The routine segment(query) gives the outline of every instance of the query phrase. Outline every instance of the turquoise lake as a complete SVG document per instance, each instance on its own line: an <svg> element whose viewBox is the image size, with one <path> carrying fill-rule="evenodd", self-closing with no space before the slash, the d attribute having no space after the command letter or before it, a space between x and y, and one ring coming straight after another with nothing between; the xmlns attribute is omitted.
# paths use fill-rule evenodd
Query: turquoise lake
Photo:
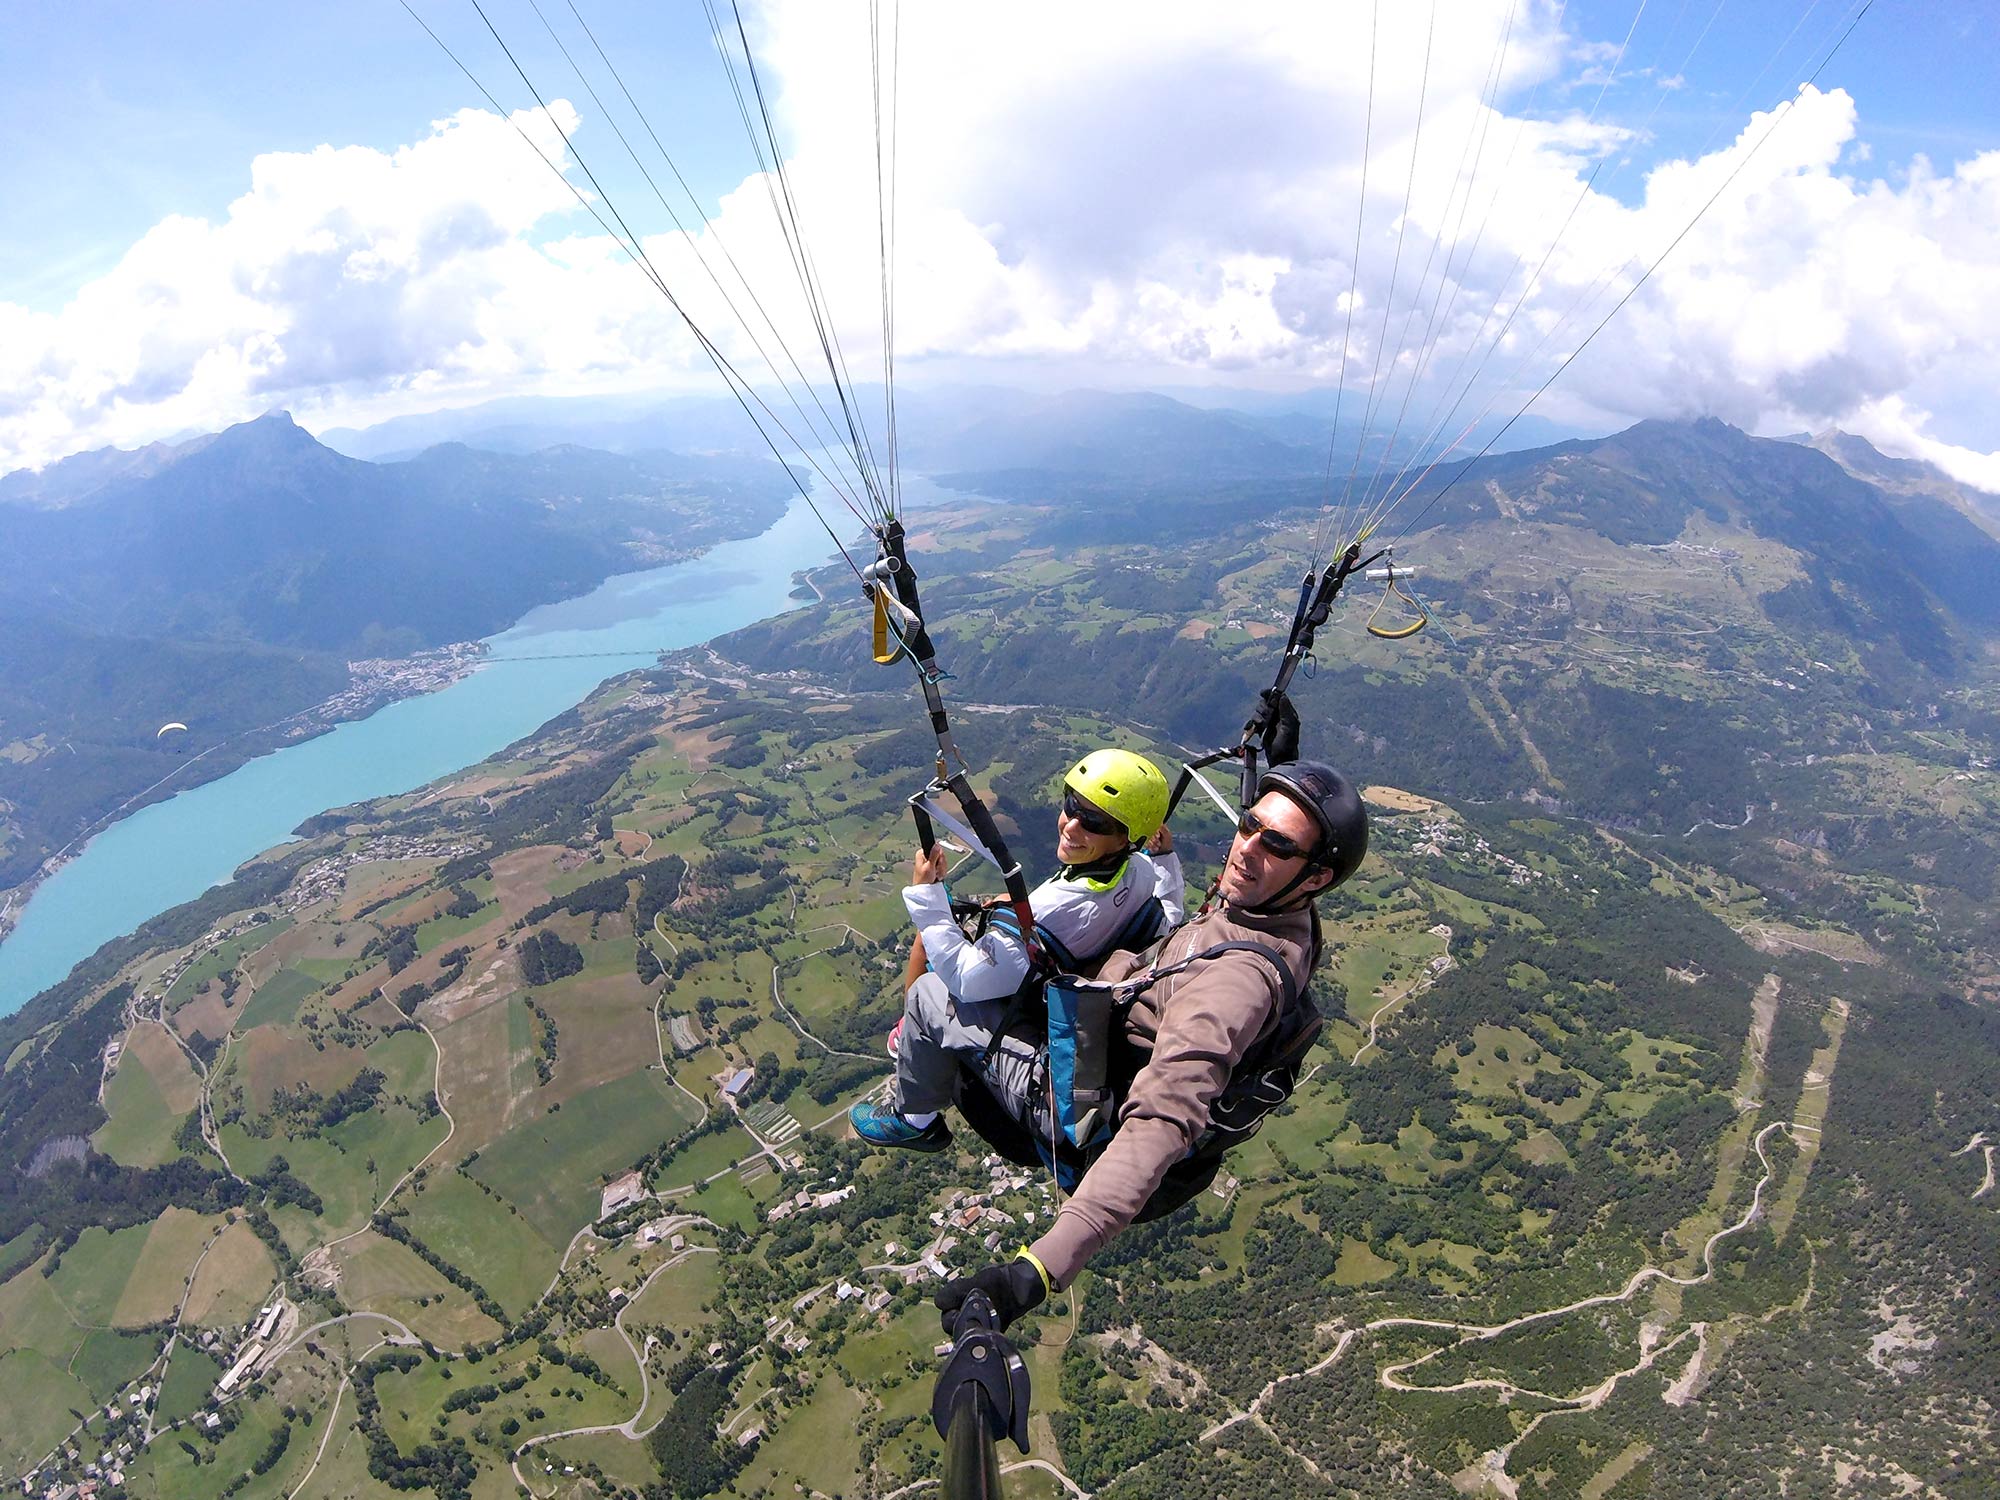
<svg viewBox="0 0 2000 1500"><path fill-rule="evenodd" d="M319 812L361 800L399 794L478 762L577 703L606 678L649 665L654 652L693 645L796 606L788 597L796 571L821 565L836 555L828 533L801 499L773 527L756 537L718 545L693 562L614 577L587 595L537 609L488 642L495 656L628 652L631 656L496 662L440 692L395 703L361 720L248 763L224 777L144 809L110 827L39 888L0 951L0 1015L16 1010L103 944L231 876L245 859L290 839L296 826Z"/></svg>

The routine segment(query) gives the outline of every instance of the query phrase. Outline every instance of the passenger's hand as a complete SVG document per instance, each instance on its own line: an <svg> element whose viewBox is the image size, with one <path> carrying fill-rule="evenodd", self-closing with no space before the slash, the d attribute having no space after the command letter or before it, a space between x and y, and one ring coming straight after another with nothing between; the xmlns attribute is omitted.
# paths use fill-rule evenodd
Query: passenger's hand
<svg viewBox="0 0 2000 1500"><path fill-rule="evenodd" d="M1025 1253L1013 1260L989 1266L971 1276L947 1280L934 1296L934 1305L940 1310L942 1327L947 1336L955 1336L958 1311L972 1291L984 1292L994 1308L997 1327L1002 1332L1023 1314L1042 1303L1050 1291L1038 1263Z"/></svg>
<svg viewBox="0 0 2000 1500"><path fill-rule="evenodd" d="M1146 848L1149 853L1160 854L1172 853L1174 849L1174 840L1171 828L1163 824L1147 842Z"/></svg>
<svg viewBox="0 0 2000 1500"><path fill-rule="evenodd" d="M942 845L935 845L927 852L920 851L913 860L911 885L927 885L941 882L944 878L948 863L946 851Z"/></svg>

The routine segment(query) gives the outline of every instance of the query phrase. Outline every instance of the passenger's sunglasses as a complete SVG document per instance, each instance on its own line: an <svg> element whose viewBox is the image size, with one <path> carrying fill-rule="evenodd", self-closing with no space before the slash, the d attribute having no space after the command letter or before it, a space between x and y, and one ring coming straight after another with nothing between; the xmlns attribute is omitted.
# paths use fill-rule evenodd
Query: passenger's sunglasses
<svg viewBox="0 0 2000 1500"><path fill-rule="evenodd" d="M1128 836L1128 831L1123 824L1082 798L1074 790L1066 790L1062 804L1063 815L1076 822L1089 833L1100 836Z"/></svg>
<svg viewBox="0 0 2000 1500"><path fill-rule="evenodd" d="M1311 852L1288 835L1269 826L1251 810L1246 809L1240 814L1237 824L1238 834L1261 844L1268 853L1279 859L1308 858Z"/></svg>

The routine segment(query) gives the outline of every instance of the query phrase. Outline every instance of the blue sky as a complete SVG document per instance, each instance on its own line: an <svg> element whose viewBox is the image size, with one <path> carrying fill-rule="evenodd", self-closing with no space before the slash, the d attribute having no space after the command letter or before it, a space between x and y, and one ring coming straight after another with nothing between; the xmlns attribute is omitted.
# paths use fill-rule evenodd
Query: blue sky
<svg viewBox="0 0 2000 1500"><path fill-rule="evenodd" d="M478 97L399 4L269 6L230 0L75 3L13 0L8 47L0 51L0 138L17 144L0 158L0 200L10 204L10 233L0 240L0 298L43 310L61 303L168 212L216 218L248 185L249 161L259 153L333 143L391 148L419 137L430 120ZM1741 121L1730 108L1762 72L1752 107L1782 99L1846 7L1733 0L1571 0L1567 23L1577 32L1616 46L1631 31L1624 71L1605 98L1605 117L1649 125L1662 151L1693 150ZM1943 163L2000 145L2000 90L1992 86L2000 22L1987 0L1878 0L1827 75L1865 101L1868 137L1889 161L1924 151ZM656 91L641 95L698 190L711 193L734 184L750 164L697 6L593 2L579 7L633 86L642 78ZM415 8L456 46L505 103L527 100L464 0L415 0ZM534 56L530 76L567 76L527 5L497 0L490 10L510 41ZM1542 90L1538 107L1548 113L1596 93L1587 84ZM1655 78L1686 60L1687 86L1660 103ZM1641 174L1630 167L1609 180L1621 198L1638 192Z"/></svg>
<svg viewBox="0 0 2000 1500"><path fill-rule="evenodd" d="M0 138L18 145L0 157L0 200L12 205L10 233L0 239L0 299L50 310L112 264L150 226L171 212L217 219L248 186L250 163L260 153L355 143L388 151L422 136L433 118L481 101L463 76L394 0L281 7L228 0L109 0L88 5L12 0L7 47L0 49ZM655 91L641 96L697 190L711 193L735 184L751 166L698 8L592 2L579 7L636 92L643 78ZM412 0L414 5L506 104L529 102L465 0ZM526 4L497 0L488 10L535 77L570 78ZM548 0L549 14L565 14L563 0Z"/></svg>
<svg viewBox="0 0 2000 1500"><path fill-rule="evenodd" d="M1737 3L1731 0L1649 0L1633 34L1627 60L1642 70L1616 100L1619 119L1648 121L1661 151L1690 154L1740 122L1739 101L1750 108L1768 108L1805 79L1845 28L1856 7L1822 0L1817 4ZM1845 87L1865 104L1866 131L1882 164L1923 152L1944 164L2000 146L2000 95L1992 88L1994 49L2000 42L2000 20L1986 0L1877 0L1828 65L1821 84ZM1611 41L1632 25L1633 6L1592 2L1571 7L1572 23L1589 34ZM1684 63L1686 86L1661 101L1644 99L1657 75Z"/></svg>
<svg viewBox="0 0 2000 1500"><path fill-rule="evenodd" d="M1107 384L1317 386L1364 367L1396 408L1396 332L1439 305L1414 268L1453 265L1454 231L1479 226L1444 310L1509 336L1493 363L1495 409L1533 386L1723 176L1753 115L1788 98L1861 0L1439 0L1430 89L1420 88L1428 8L1384 0L1370 174L1359 191L1370 1L1276 4L1235 14L1177 0L946 6L905 0L906 269L898 273L898 354L910 376ZM0 243L0 467L211 426L281 403L326 426L511 394L716 386L669 315L556 185L516 176L524 151L398 3L321 6L15 2L0 67L0 185L11 223ZM1999 280L2000 96L1990 85L2000 14L1975 0L1880 0L1716 211L1536 411L1581 424L1707 411L1764 431L1842 424L2000 487L2000 431L1982 396L2000 376ZM745 6L802 185L819 203L813 243L835 288L868 292L874 268L859 0L760 0ZM755 194L737 193L753 165L697 5L579 2L714 218L703 245L730 239L753 265L774 250ZM574 108L578 144L646 235L664 219L524 0L489 7L540 83ZM1452 199L1486 70L1510 12L1516 27L1486 169L1496 197ZM467 0L412 0L512 109L530 102ZM1516 324L1504 314L1572 207L1580 207ZM580 45L565 0L542 7ZM1365 230L1358 266L1351 252L1357 202Z"/></svg>

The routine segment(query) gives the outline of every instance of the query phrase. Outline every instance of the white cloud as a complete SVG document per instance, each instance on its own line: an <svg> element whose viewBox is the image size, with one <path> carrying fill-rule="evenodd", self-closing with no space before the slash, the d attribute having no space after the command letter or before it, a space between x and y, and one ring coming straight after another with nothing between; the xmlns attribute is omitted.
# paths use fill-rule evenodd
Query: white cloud
<svg viewBox="0 0 2000 1500"><path fill-rule="evenodd" d="M580 213L570 192L531 154L512 124L470 109L437 124L427 139L389 154L357 147L260 156L253 164L251 186L219 223L171 216L142 237L111 272L85 286L58 314L35 314L0 303L0 467L43 460L86 444L135 442L186 428L206 429L275 405L362 404L504 389L520 378L585 378L608 367L627 377L644 362L635 356L671 317L631 274L605 274L603 244L536 246L528 237L554 214ZM556 155L562 143L538 111L517 119L542 148ZM555 116L571 127L575 116L558 104Z"/></svg>
<svg viewBox="0 0 2000 1500"><path fill-rule="evenodd" d="M1699 225L1578 366L1564 401L1610 416L1713 414L1766 431L1845 425L1900 453L1929 458L1965 481L1992 487L2000 476L2000 458L1929 436L1928 392L1952 400L1969 382L1986 391L2000 371L2000 152L1986 153L1942 175L1919 157L1900 182L1858 179L1836 168L1855 135L1858 109L1845 93L1808 91ZM1765 130L1769 120L1759 117L1729 149L1698 163L1670 163L1651 174L1645 204L1634 215L1649 243L1660 246Z"/></svg>
<svg viewBox="0 0 2000 1500"><path fill-rule="evenodd" d="M1402 407L1423 332L1439 335L1403 430L1456 430L1480 410L1512 411L1763 135L1768 113L1702 160L1654 163L1630 205L1606 191L1644 133L1586 115L1618 57L1619 40L1569 35L1549 0L1463 0L1427 36L1427 8L1382 5L1372 118L1367 11L1308 3L1245 9L1223 25L1210 4L1023 2L1000 24L963 6L904 5L898 91L898 360L902 373L1073 369L1129 382L1327 383L1341 367L1349 285L1356 287L1347 369L1356 390L1374 374L1385 427ZM224 221L165 220L53 316L0 304L0 469L88 446L218 425L276 404L344 422L515 392L716 386L677 319L502 119L467 109L393 154L358 148L263 156ZM1991 419L1957 394L2000 373L2000 154L1871 180L1856 102L1840 91L1806 93L1695 231L1536 410L1584 421L1709 412L1764 430L1840 424L1992 484ZM769 0L753 24L811 242L857 378L875 370L877 251L865 28L852 7ZM803 358L811 348L760 178L727 195L702 244L728 243ZM694 315L746 369L759 362L685 244L647 219L648 251ZM600 168L618 151L605 122L556 104L556 117ZM1371 139L1358 276L1354 252L1364 133ZM1493 110L1481 103L1511 11L1509 45ZM1447 424L1440 391L1483 371ZM562 143L533 111L517 118L553 155Z"/></svg>

